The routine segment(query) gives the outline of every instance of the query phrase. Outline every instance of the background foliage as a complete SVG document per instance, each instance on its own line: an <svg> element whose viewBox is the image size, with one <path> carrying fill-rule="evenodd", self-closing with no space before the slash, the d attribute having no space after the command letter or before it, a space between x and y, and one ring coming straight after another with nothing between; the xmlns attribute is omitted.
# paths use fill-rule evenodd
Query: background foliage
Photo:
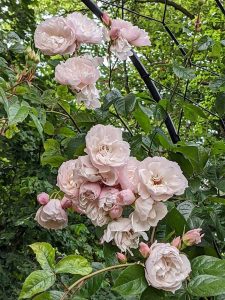
<svg viewBox="0 0 225 300"><path fill-rule="evenodd" d="M101 69L101 76L98 86L101 91L102 108L95 111L88 111L74 102L74 96L66 87L60 86L54 81L54 68L62 58L57 56L49 58L33 51L33 33L37 23L49 16L66 14L77 10L92 15L80 1L2 0L0 4L0 171L0 274L1 282L0 299L15 299L18 295L23 281L36 265L31 251L28 246L36 241L47 241L57 248L57 257L61 257L65 254L80 254L94 262L103 262L103 250L99 242L100 233L85 218L71 213L69 226L65 231L47 231L40 228L33 219L37 209L36 198L37 193L45 191L50 193L54 191L57 171L57 167L64 161L82 154L84 149L84 136L88 129L95 124L100 123L124 127L124 138L131 144L132 154L142 159L148 155L163 155L178 162L189 180L190 186L183 197L175 198L169 204L170 211L165 221L160 223L156 235L158 240L165 240L168 234L180 234L185 223L186 228L201 227L205 233L204 244L199 247L192 247L188 254L191 258L203 254L219 257L224 257L225 223L224 219L225 207L225 154L224 130L221 125L221 121L225 116L225 79L224 75L225 51L224 16L213 0L203 1L175 1L178 9L168 4L165 21L187 54L183 56L178 47L171 40L162 23L153 21L125 11L125 18L149 32L153 47L147 47L138 52L142 61L156 84L163 98L157 105L146 90L139 76L129 61L126 63L112 62L113 69L109 70L107 61ZM126 0L125 7L141 14L161 21L164 13L164 1ZM180 135L181 141L176 145L172 144L164 126L165 111L169 112ZM107 277L94 299L121 299L116 292L108 292L109 281ZM111 4L121 5L120 1L113 1L108 4L98 1L102 9L110 11L111 17L121 17L121 10ZM90 51L95 55L104 56L106 48L96 46L89 48L82 48L80 52ZM201 25L195 26L198 14Z"/></svg>

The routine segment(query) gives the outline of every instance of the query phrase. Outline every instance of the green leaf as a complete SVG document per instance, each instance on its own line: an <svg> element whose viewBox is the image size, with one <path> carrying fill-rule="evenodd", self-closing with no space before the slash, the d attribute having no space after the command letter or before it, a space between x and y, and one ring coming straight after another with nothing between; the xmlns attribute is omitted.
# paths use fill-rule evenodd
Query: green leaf
<svg viewBox="0 0 225 300"><path fill-rule="evenodd" d="M133 114L138 123L144 131L145 133L149 133L151 126L150 122L149 115L145 109L142 105L138 103L138 105Z"/></svg>
<svg viewBox="0 0 225 300"><path fill-rule="evenodd" d="M54 268L55 260L55 249L48 243L42 242L38 242L30 245L31 248L34 252L36 254L36 258L42 268L43 269L50 270Z"/></svg>
<svg viewBox="0 0 225 300"><path fill-rule="evenodd" d="M220 93L216 98L215 104L215 108L217 112L221 117L225 115L225 93Z"/></svg>
<svg viewBox="0 0 225 300"><path fill-rule="evenodd" d="M221 140L222 141L217 141L213 143L211 151L211 154L215 155L224 154L225 152L225 142Z"/></svg>
<svg viewBox="0 0 225 300"><path fill-rule="evenodd" d="M225 198L219 197L210 197L206 199L210 201L211 201L211 202L223 204L225 205Z"/></svg>
<svg viewBox="0 0 225 300"><path fill-rule="evenodd" d="M225 277L221 277L210 275L200 275L198 276L193 278L190 282L187 289L190 294L197 297L207 297L220 295L224 293L225 293Z"/></svg>
<svg viewBox="0 0 225 300"><path fill-rule="evenodd" d="M193 69L184 67L185 66L177 65L173 65L173 71L177 77L181 78L185 80L190 80L194 78L195 78L195 74Z"/></svg>
<svg viewBox="0 0 225 300"><path fill-rule="evenodd" d="M60 149L60 145L57 140L53 139L48 139L44 142L44 146L45 152L42 154L41 159L41 164L44 165L49 164L53 167L57 167L63 163L66 159L61 155Z"/></svg>
<svg viewBox="0 0 225 300"><path fill-rule="evenodd" d="M201 38L198 44L198 50L201 51L207 50L213 43L213 41L210 37L206 36L205 36Z"/></svg>
<svg viewBox="0 0 225 300"><path fill-rule="evenodd" d="M64 293L59 291L53 291L55 290L51 291L50 291L42 293L34 297L33 300L60 300L62 297Z"/></svg>
<svg viewBox="0 0 225 300"><path fill-rule="evenodd" d="M184 113L185 117L191 121L195 122L197 121L199 117L207 119L207 117L202 109L199 107L189 103L185 103L184 101L183 105L184 109Z"/></svg>
<svg viewBox="0 0 225 300"><path fill-rule="evenodd" d="M173 209L169 211L164 220L165 220L165 224L171 228L173 230L174 230L177 236L181 235L185 232L183 231L188 231L189 229L188 223L186 221L183 215L175 208L173 208Z"/></svg>
<svg viewBox="0 0 225 300"><path fill-rule="evenodd" d="M29 111L30 110L28 106L21 106L17 103L12 104L14 105L10 105L9 110L8 119L9 117L9 125L16 125L16 124L24 121L28 115Z"/></svg>
<svg viewBox="0 0 225 300"><path fill-rule="evenodd" d="M84 257L77 255L69 255L62 259L56 264L55 271L57 273L66 273L82 275L86 275L92 272L92 269L89 263Z"/></svg>
<svg viewBox="0 0 225 300"><path fill-rule="evenodd" d="M181 203L177 206L177 210L183 215L186 220L188 220L188 219L190 216L192 212L192 211L194 208L195 207L192 202L188 201L185 201Z"/></svg>
<svg viewBox="0 0 225 300"><path fill-rule="evenodd" d="M83 285L79 291L71 300L75 300L81 298L83 298L90 299L100 288L105 275L106 274L98 274L87 280L84 285Z"/></svg>
<svg viewBox="0 0 225 300"><path fill-rule="evenodd" d="M44 132L49 135L54 135L54 125L48 121L47 120L44 126Z"/></svg>
<svg viewBox="0 0 225 300"><path fill-rule="evenodd" d="M35 125L43 141L44 141L43 133L43 129L41 124L38 118L33 113L29 113L29 114Z"/></svg>
<svg viewBox="0 0 225 300"><path fill-rule="evenodd" d="M122 96L119 90L115 89L114 89L104 97L103 108L102 106L103 110L107 110L111 105L115 103L115 101L120 101L122 98Z"/></svg>
<svg viewBox="0 0 225 300"><path fill-rule="evenodd" d="M142 293L140 300L151 300L149 299L156 300L165 300L165 295L163 291L161 290L156 289L150 286Z"/></svg>
<svg viewBox="0 0 225 300"><path fill-rule="evenodd" d="M125 296L136 295L140 294L146 289L148 285L146 280L145 278L145 274L144 267L140 265L133 265L135 266L130 266L128 267L123 271L121 273L118 278L117 278L113 287L113 290L119 293L120 295Z"/></svg>
<svg viewBox="0 0 225 300"><path fill-rule="evenodd" d="M114 102L114 105L117 112L122 115L126 116L133 111L136 103L136 98L134 94L131 93L126 96L121 98L117 98Z"/></svg>
<svg viewBox="0 0 225 300"><path fill-rule="evenodd" d="M196 258L192 260L192 276L208 274L206 275L222 276L220 277L225 276L225 271L224 273L225 267L225 260L220 259L215 257L203 255L203 256L196 257Z"/></svg>
<svg viewBox="0 0 225 300"><path fill-rule="evenodd" d="M23 285L22 290L20 294L19 299L25 299L30 298L35 295L44 291L51 287L54 283L56 278L55 279L55 275L52 272L44 270L39 270L31 273L26 279Z"/></svg>
<svg viewBox="0 0 225 300"><path fill-rule="evenodd" d="M59 130L58 129L56 133L59 135L60 135L64 137L73 137L75 136L75 132L71 129L67 127L60 127Z"/></svg>

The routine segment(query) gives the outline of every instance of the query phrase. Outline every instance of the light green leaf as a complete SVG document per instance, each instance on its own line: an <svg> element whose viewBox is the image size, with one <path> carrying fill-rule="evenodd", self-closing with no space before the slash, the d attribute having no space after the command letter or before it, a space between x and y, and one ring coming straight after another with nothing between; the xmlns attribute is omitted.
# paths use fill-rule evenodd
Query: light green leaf
<svg viewBox="0 0 225 300"><path fill-rule="evenodd" d="M56 264L55 271L57 273L66 273L82 275L86 275L92 272L92 269L89 263L84 257L77 255L69 255L62 259Z"/></svg>
<svg viewBox="0 0 225 300"><path fill-rule="evenodd" d="M44 132L49 135L54 135L54 125L48 121L47 120L44 126Z"/></svg>
<svg viewBox="0 0 225 300"><path fill-rule="evenodd" d="M43 141L44 141L43 133L43 129L41 124L38 118L32 113L29 114L35 125Z"/></svg>
<svg viewBox="0 0 225 300"><path fill-rule="evenodd" d="M193 276L200 275L205 275L203 274L225 277L225 260L220 259L215 257L203 255L203 256L196 257L196 258L192 260L192 272Z"/></svg>
<svg viewBox="0 0 225 300"><path fill-rule="evenodd" d="M150 118L148 111L140 104L139 103L133 114L138 123L144 131L145 133L149 133L150 129L151 129Z"/></svg>
<svg viewBox="0 0 225 300"><path fill-rule="evenodd" d="M55 260L55 249L48 243L42 242L39 242L29 245L36 255L36 258L40 265L41 265L42 269L45 269L50 270L54 268Z"/></svg>
<svg viewBox="0 0 225 300"><path fill-rule="evenodd" d="M220 295L224 293L225 293L225 277L221 277L210 275L200 275L198 276L193 278L190 282L187 289L190 294L197 297L207 297Z"/></svg>
<svg viewBox="0 0 225 300"><path fill-rule="evenodd" d="M44 291L51 287L54 283L56 278L55 279L55 275L52 272L44 270L39 270L31 273L26 279L23 285L22 290L20 294L19 299L25 299L30 298L35 295Z"/></svg>
<svg viewBox="0 0 225 300"><path fill-rule="evenodd" d="M113 287L113 290L119 293L120 295L125 296L136 295L140 294L146 289L148 285L146 280L145 278L145 274L144 267L140 265L133 265L135 266L130 266L120 273L119 277L117 278Z"/></svg>
<svg viewBox="0 0 225 300"><path fill-rule="evenodd" d="M193 69L184 67L185 66L177 65L173 65L173 71L177 77L181 78L185 80L190 80L194 78L195 78L195 74Z"/></svg>
<svg viewBox="0 0 225 300"><path fill-rule="evenodd" d="M211 202L223 204L225 205L225 198L219 197L210 197L206 199L210 201L211 201Z"/></svg>
<svg viewBox="0 0 225 300"><path fill-rule="evenodd" d="M53 291L55 290L51 291L50 291L42 293L34 297L33 300L60 300L62 297L64 293L59 291Z"/></svg>

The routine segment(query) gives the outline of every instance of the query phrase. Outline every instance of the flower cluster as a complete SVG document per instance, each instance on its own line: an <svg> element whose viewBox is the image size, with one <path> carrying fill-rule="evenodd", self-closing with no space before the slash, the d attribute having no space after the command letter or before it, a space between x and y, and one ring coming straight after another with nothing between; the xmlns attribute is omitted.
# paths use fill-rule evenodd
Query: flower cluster
<svg viewBox="0 0 225 300"><path fill-rule="evenodd" d="M138 46L143 46L150 45L150 41L146 32L133 25L129 22L117 19L112 21L105 13L103 22L111 28L104 31L92 20L78 12L75 12L64 17L53 17L43 22L37 26L34 36L35 46L41 50L45 55L63 55L76 53L81 44L101 44L107 39L110 43L110 50L119 58L123 60L132 54L131 49L131 45ZM70 58L56 66L55 75L56 81L63 85L68 85L76 95L77 101L79 103L83 102L87 108L95 109L100 107L99 96L99 92L96 87L96 83L100 75L97 68L104 61L98 57L92 57L89 55L84 55L80 57L76 56Z"/></svg>
<svg viewBox="0 0 225 300"><path fill-rule="evenodd" d="M58 170L57 185L65 195L63 199L63 205L61 205L59 215L65 217L65 215L61 213L61 209L71 206L75 212L84 214L90 219L95 226L103 226L108 224L101 241L109 242L113 240L123 253L133 248L138 248L140 236L147 240L146 230L147 232L151 227L155 227L160 220L164 218L167 212L166 205L163 203L174 195L181 195L188 185L187 181L177 163L169 161L165 158L161 157L146 158L141 162L134 157L130 157L130 146L122 137L122 133L121 129L108 125L96 125L90 129L86 136L86 147L85 151L87 155L81 156L74 160L70 160L63 163ZM43 220L46 220L44 227L47 227L48 221L53 218L56 230L63 225L57 226L58 215L56 204L50 204L56 200L44 201L43 194L40 194L38 202L44 206L39 210L37 220L43 226ZM64 218L64 224L67 224L67 218ZM50 212L51 207L55 209ZM52 224L50 228L54 228Z"/></svg>

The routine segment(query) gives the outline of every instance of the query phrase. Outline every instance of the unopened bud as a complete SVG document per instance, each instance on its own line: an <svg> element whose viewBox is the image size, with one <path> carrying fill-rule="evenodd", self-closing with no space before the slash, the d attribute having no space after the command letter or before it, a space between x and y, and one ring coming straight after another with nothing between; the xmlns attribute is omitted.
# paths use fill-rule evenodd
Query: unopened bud
<svg viewBox="0 0 225 300"><path fill-rule="evenodd" d="M182 238L183 242L186 246L190 246L201 243L201 239L204 235L205 234L201 234L202 229L200 228L196 229L194 229L189 231L184 234Z"/></svg>
<svg viewBox="0 0 225 300"><path fill-rule="evenodd" d="M147 258L148 257L150 253L150 249L148 245L146 243L142 242L139 244L139 251L144 258Z"/></svg>
<svg viewBox="0 0 225 300"><path fill-rule="evenodd" d="M103 23L108 26L112 25L111 24L111 20L108 14L104 12L101 18L102 18Z"/></svg>
<svg viewBox="0 0 225 300"><path fill-rule="evenodd" d="M65 196L64 196L62 200L61 201L61 205L63 209L71 208L72 207L72 203L71 199L70 199Z"/></svg>
<svg viewBox="0 0 225 300"><path fill-rule="evenodd" d="M41 193L37 196L37 200L39 204L44 205L46 205L49 201L49 195L47 193L43 192Z"/></svg>
<svg viewBox="0 0 225 300"><path fill-rule="evenodd" d="M119 219L117 218L121 217L123 210L123 208L121 206L117 205L113 207L109 212L109 216L113 219Z"/></svg>
<svg viewBox="0 0 225 300"><path fill-rule="evenodd" d="M120 205L131 205L135 200L135 196L133 192L129 189L125 189L127 190L123 190L119 193L118 197L118 201Z"/></svg>
<svg viewBox="0 0 225 300"><path fill-rule="evenodd" d="M118 258L119 263L127 263L127 259L126 255L125 255L121 253L117 252L116 254L117 260Z"/></svg>
<svg viewBox="0 0 225 300"><path fill-rule="evenodd" d="M179 236L175 238L174 238L172 242L171 241L171 245L175 247L180 250L181 248L181 243L182 245L181 241L181 237Z"/></svg>

